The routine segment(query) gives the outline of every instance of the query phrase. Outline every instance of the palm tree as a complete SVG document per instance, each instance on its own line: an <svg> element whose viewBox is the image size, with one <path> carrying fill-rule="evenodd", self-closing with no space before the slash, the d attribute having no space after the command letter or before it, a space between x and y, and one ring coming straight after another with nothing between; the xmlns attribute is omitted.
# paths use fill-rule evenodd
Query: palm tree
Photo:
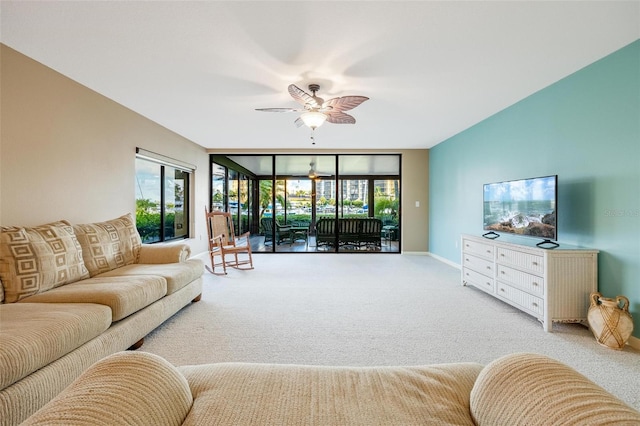
<svg viewBox="0 0 640 426"><path fill-rule="evenodd" d="M265 211L272 203L273 194L272 187L273 189L272 180L260 180L259 185L260 189L259 196L259 203L260 209L259 218L262 218ZM276 180L276 202L284 206L286 201L284 195L284 180Z"/></svg>
<svg viewBox="0 0 640 426"><path fill-rule="evenodd" d="M267 207L271 204L272 198L272 180L259 180L259 205L260 209L259 218L262 218L263 214Z"/></svg>

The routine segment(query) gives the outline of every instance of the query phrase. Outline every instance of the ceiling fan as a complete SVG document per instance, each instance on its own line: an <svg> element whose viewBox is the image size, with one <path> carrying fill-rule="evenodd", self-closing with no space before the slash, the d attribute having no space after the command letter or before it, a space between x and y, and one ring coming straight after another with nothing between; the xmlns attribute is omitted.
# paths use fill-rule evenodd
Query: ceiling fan
<svg viewBox="0 0 640 426"><path fill-rule="evenodd" d="M315 164L312 160L312 162L310 162L310 169L307 175L310 179L317 179L318 177L322 177L331 176L331 174L318 172L315 168Z"/></svg>
<svg viewBox="0 0 640 426"><path fill-rule="evenodd" d="M287 89L292 97L304 107L302 109L286 108L262 108L256 109L257 111L272 112L302 112L301 116L294 121L297 127L306 125L313 130L322 125L325 121L336 124L355 124L356 121L354 117L344 112L353 109L370 98L362 96L348 96L333 98L326 101L321 98L316 96L316 92L321 88L318 84L309 84L309 89L312 93L312 96L292 83Z"/></svg>

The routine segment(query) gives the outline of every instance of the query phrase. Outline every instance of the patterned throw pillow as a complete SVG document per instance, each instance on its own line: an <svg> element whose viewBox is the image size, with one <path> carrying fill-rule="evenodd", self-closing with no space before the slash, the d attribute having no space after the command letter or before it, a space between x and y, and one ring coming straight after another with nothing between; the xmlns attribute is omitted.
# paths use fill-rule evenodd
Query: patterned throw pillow
<svg viewBox="0 0 640 426"><path fill-rule="evenodd" d="M74 233L73 227L66 221L62 221L35 227L0 227L0 279L4 289L5 303L11 303L16 302L22 298L48 290L55 287L90 277L82 256L82 249Z"/></svg>
<svg viewBox="0 0 640 426"><path fill-rule="evenodd" d="M104 222L87 224L74 225L75 233L82 248L82 252L85 264L91 276L95 275L137 262L142 243L132 215L128 214L115 219Z"/></svg>

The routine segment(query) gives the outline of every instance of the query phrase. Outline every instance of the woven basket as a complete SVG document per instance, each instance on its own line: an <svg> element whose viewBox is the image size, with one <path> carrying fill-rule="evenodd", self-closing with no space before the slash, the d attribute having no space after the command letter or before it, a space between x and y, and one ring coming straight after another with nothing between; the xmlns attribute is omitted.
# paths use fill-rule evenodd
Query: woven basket
<svg viewBox="0 0 640 426"><path fill-rule="evenodd" d="M622 349L625 345L632 333L633 329L633 324L632 317L628 310L629 306L629 300L624 296L618 296L614 299L608 298L604 298L599 292L595 292L590 295L591 303L587 317L589 325L598 343L613 349Z"/></svg>

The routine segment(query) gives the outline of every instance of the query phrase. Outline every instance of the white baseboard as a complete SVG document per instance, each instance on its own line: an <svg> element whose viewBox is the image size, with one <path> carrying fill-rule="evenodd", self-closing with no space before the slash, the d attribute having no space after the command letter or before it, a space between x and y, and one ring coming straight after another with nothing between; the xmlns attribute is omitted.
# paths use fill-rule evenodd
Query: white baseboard
<svg viewBox="0 0 640 426"><path fill-rule="evenodd" d="M430 254L427 252L409 251L403 251L402 254L405 255L418 255L425 256Z"/></svg>
<svg viewBox="0 0 640 426"><path fill-rule="evenodd" d="M448 265L460 270L461 269L461 265L451 261L450 260L432 253L428 252L427 255Z"/></svg>

